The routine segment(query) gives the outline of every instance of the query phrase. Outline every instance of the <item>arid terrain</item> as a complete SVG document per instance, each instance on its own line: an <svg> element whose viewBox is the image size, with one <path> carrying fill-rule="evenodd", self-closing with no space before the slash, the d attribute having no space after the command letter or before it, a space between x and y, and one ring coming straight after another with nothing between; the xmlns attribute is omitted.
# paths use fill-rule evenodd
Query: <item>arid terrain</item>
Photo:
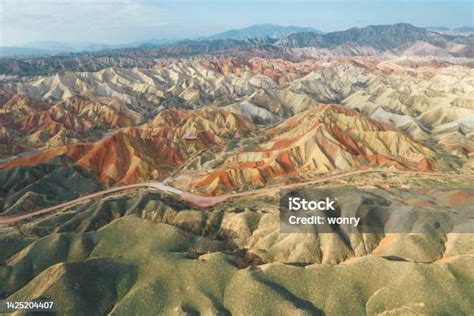
<svg viewBox="0 0 474 316"><path fill-rule="evenodd" d="M328 33L293 33L280 39L260 38L241 40L219 39L181 42L162 47L119 49L91 54L0 60L0 298L12 301L53 300L60 314L69 315L195 315L420 315L469 315L474 309L474 36L443 35L403 23ZM342 227L330 233L282 233L279 220L279 193L282 188L349 188L360 189L347 201L356 209L374 200L387 206L431 207L440 211L451 207L468 215L465 222L446 231L391 233L346 232ZM360 198L370 190L369 200Z"/></svg>

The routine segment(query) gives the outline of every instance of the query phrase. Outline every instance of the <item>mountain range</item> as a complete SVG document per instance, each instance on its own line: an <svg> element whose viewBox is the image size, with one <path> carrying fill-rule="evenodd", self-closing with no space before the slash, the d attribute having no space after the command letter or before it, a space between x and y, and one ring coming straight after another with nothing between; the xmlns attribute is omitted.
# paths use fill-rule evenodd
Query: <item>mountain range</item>
<svg viewBox="0 0 474 316"><path fill-rule="evenodd" d="M34 42L28 43L20 47L0 47L0 57L17 56L21 57L34 56L43 56L72 53L98 52L103 51L132 48L158 48L162 46L185 46L190 45L198 47L203 46L200 42L212 43L213 51L217 51L230 48L222 44L230 40L235 41L233 46L245 46L249 44L273 44L279 39L278 46L292 48L301 47L332 48L342 45L357 45L363 47L367 46L383 50L392 49L408 43L425 42L432 45L445 47L449 42L472 45L472 38L459 34L470 34L471 27L463 27L450 31L446 28L420 28L404 23L393 25L378 25L361 28L353 28L343 31L325 33L309 27L284 26L268 24L253 25L245 28L232 30L206 37L199 38L192 40L162 40L158 39L139 41L133 43L112 45L108 44L92 43L66 44L52 41Z"/></svg>
<svg viewBox="0 0 474 316"><path fill-rule="evenodd" d="M258 56L265 58L278 58L296 61L311 58L324 58L342 56L386 56L399 57L403 56L418 57L449 58L462 60L474 56L474 35L447 35L406 24L401 24L372 26L322 34L313 32L293 33L281 39L270 37L259 37L242 39L188 40L165 44L155 45L144 44L140 47L113 49L103 51L37 58L22 59L0 58L0 73L9 76L42 75L65 71L95 71L109 67L149 67L158 63L165 63L169 60L174 58L210 55L225 57L229 56L246 59Z"/></svg>
<svg viewBox="0 0 474 316"><path fill-rule="evenodd" d="M130 43L115 44L93 43L65 43L54 41L39 41L29 42L19 46L12 47L0 46L0 57L16 57L39 56L47 56L61 54L87 52L91 52L114 49L140 47L156 47L181 41L176 39L151 39L149 40L143 40ZM293 33L302 32L313 32L320 33L320 31L310 27L285 26L268 24L260 24L238 29L234 29L221 33L205 37L198 38L198 40L243 40L255 38L266 38L264 37L279 39Z"/></svg>
<svg viewBox="0 0 474 316"><path fill-rule="evenodd" d="M452 37L429 31L425 29L416 27L409 24L400 23L393 25L382 25L370 26L362 28L353 28L343 31L322 34L308 33L304 33L290 34L287 38L280 41L278 45L295 48L302 47L333 48L344 45L356 44L363 47L367 46L376 50L385 51L396 48L409 43L424 42L437 46L446 46L448 41L462 41L465 37Z"/></svg>

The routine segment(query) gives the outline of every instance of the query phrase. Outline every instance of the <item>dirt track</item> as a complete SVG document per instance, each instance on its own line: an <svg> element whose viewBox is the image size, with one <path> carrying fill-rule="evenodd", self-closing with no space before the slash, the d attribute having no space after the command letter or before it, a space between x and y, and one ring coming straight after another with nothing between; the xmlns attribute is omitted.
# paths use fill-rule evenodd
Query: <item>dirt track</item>
<svg viewBox="0 0 474 316"><path fill-rule="evenodd" d="M0 224L8 224L13 223L36 216L64 208L84 203L91 199L95 198L119 191L141 188L154 189L162 191L180 196L183 200L199 207L210 207L216 204L231 198L265 194L273 192L282 189L289 189L296 188L343 178L358 175L369 173L377 173L382 172L411 175L415 176L423 174L433 176L452 176L456 174L430 173L425 173L413 171L404 171L385 169L365 169L337 174L311 180L290 184L270 187L242 192L226 194L214 197L210 196L202 196L176 189L162 182L157 182L143 183L121 186L97 192L66 202L47 208L33 212L16 216L0 216ZM465 175L455 175L463 177L473 177Z"/></svg>

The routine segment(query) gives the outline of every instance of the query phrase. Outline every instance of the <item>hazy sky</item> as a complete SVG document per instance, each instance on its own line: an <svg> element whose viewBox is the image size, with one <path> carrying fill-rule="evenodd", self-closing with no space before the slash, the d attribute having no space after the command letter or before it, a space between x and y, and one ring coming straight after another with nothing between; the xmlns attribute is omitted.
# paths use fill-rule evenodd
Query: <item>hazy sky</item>
<svg viewBox="0 0 474 316"><path fill-rule="evenodd" d="M255 0L231 1L222 0L206 1L197 0L193 1L112 0L78 0L72 1L50 0L0 0L0 46L15 45L33 41L57 41L69 43L79 42L124 43L154 38L178 39L209 35L234 28L266 23L286 25L311 26L324 31L340 30L355 26L364 26L372 24L389 24L399 22L407 22L419 26L444 26L453 27L473 25L473 0L435 1L420 0L416 1L400 0L373 0L351 1L346 0L326 1Z"/></svg>

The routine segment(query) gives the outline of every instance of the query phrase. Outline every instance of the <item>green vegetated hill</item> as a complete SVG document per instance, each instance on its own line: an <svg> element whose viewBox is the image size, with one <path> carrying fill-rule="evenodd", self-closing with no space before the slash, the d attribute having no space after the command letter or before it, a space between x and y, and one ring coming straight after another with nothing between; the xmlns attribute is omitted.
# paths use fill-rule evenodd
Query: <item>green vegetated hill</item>
<svg viewBox="0 0 474 316"><path fill-rule="evenodd" d="M0 192L0 214L5 215L12 215L36 208L43 208L79 197L81 195L99 190L102 187L85 172L74 166L64 166L52 164L41 164L36 166L28 166L11 169L6 169L0 170L0 181L2 184Z"/></svg>
<svg viewBox="0 0 474 316"><path fill-rule="evenodd" d="M279 234L277 210L273 199L245 200L237 205L230 201L206 211L194 209L171 197L153 193L131 193L109 197L15 226L3 227L0 234L0 287L2 296L14 301L19 300L47 299L55 301L58 315L158 315L199 314L210 315L307 315L444 314L461 315L474 309L471 297L474 290L472 234L403 234L399 235L355 234L346 239L341 234Z"/></svg>

